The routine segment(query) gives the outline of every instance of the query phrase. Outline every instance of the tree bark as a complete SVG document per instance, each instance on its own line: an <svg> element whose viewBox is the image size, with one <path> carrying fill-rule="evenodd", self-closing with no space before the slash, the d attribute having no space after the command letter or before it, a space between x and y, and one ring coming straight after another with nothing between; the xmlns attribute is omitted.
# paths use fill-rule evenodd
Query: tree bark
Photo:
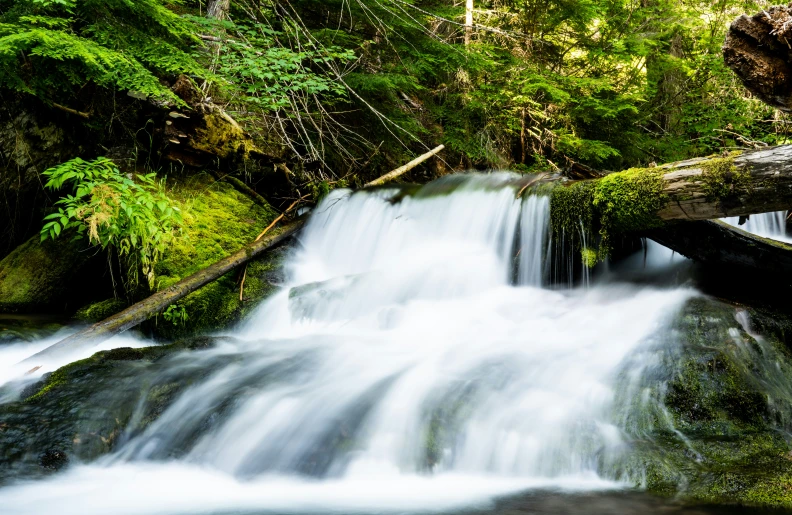
<svg viewBox="0 0 792 515"><path fill-rule="evenodd" d="M751 151L734 157L719 157L701 158L662 165L656 168L650 168L638 173L659 173L662 180L662 190L658 193L667 199L655 214L661 220L703 220L784 210L792 207L792 144L755 151ZM608 192L604 190L601 204L611 202L625 202L624 198L608 197ZM631 172L619 172L594 181L607 181L619 175L625 176ZM645 191L635 191L630 201L639 202ZM623 191L619 194L631 193Z"/></svg>
<svg viewBox="0 0 792 515"><path fill-rule="evenodd" d="M724 61L742 81L746 88L764 102L771 106L787 112L792 111L792 7L776 6L752 16L743 15L731 24L723 48Z"/></svg>
<svg viewBox="0 0 792 515"><path fill-rule="evenodd" d="M220 20L226 19L230 6L230 0L210 0L207 7L207 17L214 18Z"/></svg>

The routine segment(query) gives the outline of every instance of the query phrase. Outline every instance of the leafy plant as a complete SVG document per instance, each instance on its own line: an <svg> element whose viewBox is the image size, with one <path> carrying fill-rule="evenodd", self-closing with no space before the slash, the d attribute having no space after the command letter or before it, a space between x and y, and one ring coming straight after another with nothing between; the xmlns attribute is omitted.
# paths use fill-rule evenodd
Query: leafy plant
<svg viewBox="0 0 792 515"><path fill-rule="evenodd" d="M89 83L112 90L131 91L139 95L179 104L180 100L158 80L162 75L182 73L203 76L209 73L190 54L191 48L199 43L193 24L167 8L161 0L80 0L45 0L23 1L0 0L0 86L18 92L36 96L48 102L66 102Z"/></svg>
<svg viewBox="0 0 792 515"><path fill-rule="evenodd" d="M138 285L138 274L142 273L151 288L154 284L154 266L173 240L182 223L181 213L165 194L163 180L157 181L155 173L133 176L122 173L112 161L102 156L91 162L76 158L43 172L48 179L46 187L53 190L68 188L72 191L56 202L57 212L46 216L41 231L42 241L48 238L54 239L72 228L77 234L88 238L91 243L106 248L111 247L126 261L130 286Z"/></svg>
<svg viewBox="0 0 792 515"><path fill-rule="evenodd" d="M176 326L180 325L184 326L189 318L186 308L184 306L176 304L171 304L162 314L163 318L167 321Z"/></svg>
<svg viewBox="0 0 792 515"><path fill-rule="evenodd" d="M344 86L332 76L317 71L311 67L328 63L335 60L350 61L355 59L354 51L333 46L321 50L309 47L296 51L280 45L277 38L285 36L282 32L276 31L261 23L235 23L225 22L220 25L233 34L220 49L219 63L217 74L226 80L225 86L232 94L239 95L246 102L269 111L273 111L291 107L294 95L300 93L307 95L323 95L343 97L347 94ZM206 18L195 18L196 22L207 24Z"/></svg>

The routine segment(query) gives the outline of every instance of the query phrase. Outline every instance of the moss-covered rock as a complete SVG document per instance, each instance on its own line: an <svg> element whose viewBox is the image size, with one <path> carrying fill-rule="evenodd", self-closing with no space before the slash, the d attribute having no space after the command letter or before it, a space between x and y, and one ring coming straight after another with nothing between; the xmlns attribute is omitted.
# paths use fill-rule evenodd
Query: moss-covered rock
<svg viewBox="0 0 792 515"><path fill-rule="evenodd" d="M0 318L0 345L6 344L39 340L52 335L62 328L64 320L59 318L22 315L2 315Z"/></svg>
<svg viewBox="0 0 792 515"><path fill-rule="evenodd" d="M643 387L656 402L647 403L644 409L656 412L643 415L645 423L633 427L634 442L627 467L631 472L627 474L651 492L697 502L754 504L792 508L792 458L790 442L787 436L792 425L792 361L785 346L772 335L754 338L736 320L737 308L711 299L697 298L690 301L676 323L671 337L677 342L665 349L663 373L647 379Z"/></svg>
<svg viewBox="0 0 792 515"><path fill-rule="evenodd" d="M72 241L66 238L41 242L39 237L35 236L17 248L0 262L0 312L35 312L56 311L60 312L76 308L78 304L95 285L91 284L80 284L88 264L95 252L90 251L85 243Z"/></svg>
<svg viewBox="0 0 792 515"><path fill-rule="evenodd" d="M155 267L159 289L165 288L227 256L255 239L272 221L277 215L274 209L255 202L226 182L217 182L209 174L200 174L178 183L170 194L180 202L184 218L184 235ZM191 294L177 304L178 317L159 317L148 325L158 336L171 339L221 329L238 320L253 308L263 298L275 291L272 275L281 266L283 250L266 254L248 264L243 295L240 301L240 286L242 270L231 272Z"/></svg>
<svg viewBox="0 0 792 515"><path fill-rule="evenodd" d="M182 351L197 351L211 347L216 340L209 338L198 338L169 345L137 349L123 348L100 352L89 358L75 362L43 377L41 381L26 388L18 402L0 405L0 484L8 480L39 476L51 473L70 463L91 461L113 450L119 440L143 430L186 388L205 377L213 369L210 361L204 367L176 368L169 360Z"/></svg>
<svg viewBox="0 0 792 515"><path fill-rule="evenodd" d="M74 318L81 321L95 323L103 320L121 311L127 307L128 303L120 299L114 298L94 302L81 308L74 314Z"/></svg>

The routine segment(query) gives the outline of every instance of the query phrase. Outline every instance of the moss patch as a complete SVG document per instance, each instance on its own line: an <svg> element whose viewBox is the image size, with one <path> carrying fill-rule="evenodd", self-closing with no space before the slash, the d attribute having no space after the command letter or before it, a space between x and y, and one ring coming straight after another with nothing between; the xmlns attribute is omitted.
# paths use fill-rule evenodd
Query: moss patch
<svg viewBox="0 0 792 515"><path fill-rule="evenodd" d="M123 310L128 306L127 302L120 299L107 299L105 300L93 303L78 309L74 316L75 319L87 322L99 322Z"/></svg>
<svg viewBox="0 0 792 515"><path fill-rule="evenodd" d="M597 251L590 248L586 247L581 249L581 258L583 265L589 268L593 268L599 261L599 255Z"/></svg>
<svg viewBox="0 0 792 515"><path fill-rule="evenodd" d="M551 226L554 233L573 238L573 246L579 248L584 239L590 252L581 255L585 263L591 263L591 256L596 255L598 260L608 256L613 235L660 227L664 224L657 214L669 200L664 191L664 170L660 168L634 168L621 172L611 174L597 180L575 182L555 189L551 192ZM600 243L594 241L596 236L600 237Z"/></svg>
<svg viewBox="0 0 792 515"><path fill-rule="evenodd" d="M657 216L657 212L664 207L669 199L664 192L664 170L659 168L633 168L622 172L611 174L597 181L593 201L600 217L600 223L606 235L660 227L663 223Z"/></svg>
<svg viewBox="0 0 792 515"><path fill-rule="evenodd" d="M69 301L71 283L81 271L93 253L88 251L85 244L81 242L71 242L67 237L55 241L47 240L41 243L39 237L35 236L17 248L0 262L0 312L27 312L58 308L62 309Z"/></svg>
<svg viewBox="0 0 792 515"><path fill-rule="evenodd" d="M748 171L738 171L734 163L736 155L730 155L726 157L709 159L699 165L702 170L701 180L703 189L709 201L724 201L737 196L748 193L750 189L751 180Z"/></svg>
<svg viewBox="0 0 792 515"><path fill-rule="evenodd" d="M180 202L184 219L183 236L155 267L159 289L165 288L229 255L255 239L277 216L277 212L269 206L258 204L226 182L217 182L207 174L202 174L178 184L171 195ZM174 324L160 317L150 326L160 337L175 338L223 328L249 311L259 300L273 291L274 287L260 277L280 265L280 258L269 254L249 264L243 299L239 299L239 271L233 271L179 301L178 306L183 307L188 317L186 324Z"/></svg>
<svg viewBox="0 0 792 515"><path fill-rule="evenodd" d="M578 234L581 230L590 232L595 221L595 216L593 200L596 183L592 181L581 181L562 185L553 189L550 197L551 227L554 233L571 235Z"/></svg>

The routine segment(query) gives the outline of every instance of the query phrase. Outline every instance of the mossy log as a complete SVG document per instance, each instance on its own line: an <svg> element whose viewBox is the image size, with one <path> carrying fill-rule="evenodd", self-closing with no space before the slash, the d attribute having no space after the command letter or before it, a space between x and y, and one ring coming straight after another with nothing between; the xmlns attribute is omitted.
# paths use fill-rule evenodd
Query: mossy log
<svg viewBox="0 0 792 515"><path fill-rule="evenodd" d="M600 179L573 182L555 189L552 194L551 209L554 229L580 229L581 219L584 225L601 228L600 234L636 232L663 227L668 221L687 220L704 220L785 210L792 206L792 144L755 151L688 160L644 169L632 169L608 175Z"/></svg>
<svg viewBox="0 0 792 515"><path fill-rule="evenodd" d="M133 305L123 311L72 335L25 360L32 361L78 346L96 343L135 326L196 290L220 277L229 271L263 253L280 245L303 226L304 220L299 219L286 225L277 232L245 245L242 249Z"/></svg>

